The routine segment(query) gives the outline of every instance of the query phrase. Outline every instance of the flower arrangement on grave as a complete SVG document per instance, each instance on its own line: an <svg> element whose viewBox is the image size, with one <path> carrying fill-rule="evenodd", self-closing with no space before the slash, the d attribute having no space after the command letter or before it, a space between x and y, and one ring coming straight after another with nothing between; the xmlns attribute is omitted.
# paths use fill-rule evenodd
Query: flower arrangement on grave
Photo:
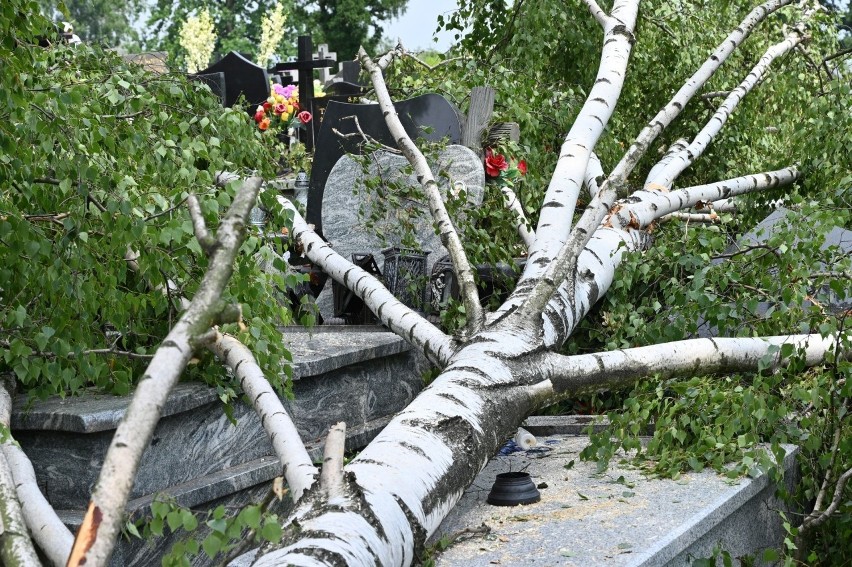
<svg viewBox="0 0 852 567"><path fill-rule="evenodd" d="M491 148L486 148L484 163L487 179L498 183L511 185L527 173L527 165L525 160L516 160L513 158L508 158L503 154L497 153Z"/></svg>
<svg viewBox="0 0 852 567"><path fill-rule="evenodd" d="M294 85L283 86L278 84L272 84L269 98L257 107L254 118L260 130L265 131L269 130L286 133L291 128L295 130L309 123L313 118L310 112L301 108L299 104L298 86ZM319 81L314 81L315 98L325 96Z"/></svg>

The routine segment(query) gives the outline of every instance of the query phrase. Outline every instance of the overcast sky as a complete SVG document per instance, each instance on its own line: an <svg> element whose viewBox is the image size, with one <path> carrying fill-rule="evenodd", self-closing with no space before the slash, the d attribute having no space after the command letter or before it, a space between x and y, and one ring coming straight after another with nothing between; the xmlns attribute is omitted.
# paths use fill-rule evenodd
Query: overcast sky
<svg viewBox="0 0 852 567"><path fill-rule="evenodd" d="M458 7L456 0L409 0L405 14L401 17L392 20L384 26L384 35L393 41L400 37L406 48L412 51L431 48L441 51L448 49L453 39L453 33L443 32L438 35L438 43L433 43L433 35L437 26L437 18L440 13L447 16Z"/></svg>

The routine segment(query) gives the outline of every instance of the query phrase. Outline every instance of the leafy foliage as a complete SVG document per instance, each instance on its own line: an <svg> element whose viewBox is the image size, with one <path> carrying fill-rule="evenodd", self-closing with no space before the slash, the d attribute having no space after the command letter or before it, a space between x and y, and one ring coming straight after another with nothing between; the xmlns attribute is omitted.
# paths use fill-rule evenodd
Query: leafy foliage
<svg viewBox="0 0 852 567"><path fill-rule="evenodd" d="M24 389L40 396L78 392L89 385L113 393L128 393L146 361L178 314L181 296L191 298L208 262L198 246L184 202L189 192L197 193L209 226L214 227L234 195L234 187L213 190L214 172L255 170L271 175L276 161L244 112L221 108L205 86L189 83L180 75L153 75L98 46L38 46L39 39L53 34L51 23L37 15L37 3L17 0L3 4L0 19L3 34L0 97L0 242L0 372L13 372ZM248 330L241 335L254 349L263 367L277 370L288 356L274 325L290 321L290 312L271 296L295 280L259 272L254 256L267 250L258 236L250 236L244 246L226 299L243 302ZM190 376L215 381L224 378L217 365L196 365Z"/></svg>
<svg viewBox="0 0 852 567"><path fill-rule="evenodd" d="M152 503L150 516L125 524L125 531L129 536L151 539L175 533L179 538L162 558L162 567L188 567L197 558L205 558L210 561L218 558L222 559L236 548L245 549L246 540L256 545L267 542L276 543L282 538L281 520L277 514L270 511L270 500L261 504L244 506L237 514L232 514L222 505L202 513L196 513L165 497L159 497Z"/></svg>

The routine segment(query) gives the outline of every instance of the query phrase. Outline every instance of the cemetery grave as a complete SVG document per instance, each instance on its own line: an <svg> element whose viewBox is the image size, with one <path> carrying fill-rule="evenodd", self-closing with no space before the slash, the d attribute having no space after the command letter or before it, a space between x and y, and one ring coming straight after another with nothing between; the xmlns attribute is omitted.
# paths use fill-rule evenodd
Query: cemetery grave
<svg viewBox="0 0 852 567"><path fill-rule="evenodd" d="M377 149L365 156L370 165L366 172L356 155L364 153L363 136L392 148L397 145L388 132L378 105L347 102L364 92L349 61L334 78L328 73L336 55L321 45L314 54L310 37L301 37L297 59L265 70L233 51L195 76L231 107L244 97L250 111L269 96L269 82L298 83L300 103L316 117L305 131L304 143L316 153L310 178L299 177L307 218L338 252L384 278L390 289L413 309L441 308L453 291L452 268L426 214L414 223L415 249L407 250L392 213L374 226L364 227L364 215L370 215L370 199L359 190L365 176L418 187L415 177L401 174L408 161L392 152ZM314 457L319 458L319 440L333 423L344 420L349 427L348 448L360 448L420 391L427 362L399 338L374 326L325 326L310 330L295 328L285 330L294 355L295 400L286 404ZM202 510L219 504L240 505L261 499L279 468L255 412L242 403L235 404L236 427L227 422L214 390L198 384L183 384L173 392L136 481L129 512L142 515L148 511L155 494L168 494L182 505ZM13 425L17 439L32 458L41 488L69 525L76 529L113 432L126 407L127 398L95 397L84 400L48 400L24 409L25 399L17 399ZM651 565L663 560L685 563L697 554L707 554L723 530L740 530L721 523L729 516L745 526L769 497L768 480L764 476L727 491L724 499L702 501L699 513L711 518L699 534L691 516L683 525L666 525L664 536L647 550L635 542L614 551L601 542L599 548L548 548L541 538L557 538L560 530L578 530L550 518L560 510L538 508L516 514L541 514L533 532L513 528L499 536L518 543L503 546L499 543L458 545L441 559L442 564L525 564L537 558L561 557L559 564L587 564L600 554L633 555L618 564ZM479 112L465 118L443 96L426 95L395 104L411 138L449 142L431 167L436 176L446 180L443 191L464 191L468 207L480 207L486 185L479 140L487 122ZM648 494L634 521L637 534L624 535L623 524L616 525L618 535L642 540L646 509L666 513L657 503L684 502L692 490L724 492L725 488L708 475L689 488L672 487L670 493ZM343 318L347 323L368 324L371 317L350 297L338 297L329 285L316 298L321 313L328 322ZM471 490L436 537L496 517L482 505L479 492ZM113 557L114 565L149 565L174 541L161 539L151 542L125 541ZM487 484L508 461L495 458L478 479ZM852 251L852 237L844 230L829 236L829 242ZM315 69L331 95L321 100L314 97L313 76ZM479 266L479 276L486 281L493 271L512 273L508 267ZM554 439L577 452L581 440L564 437ZM769 541L762 533L758 543L746 542L746 552ZM418 266L415 276L398 268L404 263ZM541 475L562 476L561 463L555 471L537 471ZM502 126L503 135L518 136L511 126ZM432 275L432 285L412 280ZM792 467L792 447L783 466ZM777 539L778 526L766 528ZM613 514L600 521L612 524ZM414 282L420 291L406 290ZM848 306L848 296L837 301ZM578 509L566 515L578 517Z"/></svg>

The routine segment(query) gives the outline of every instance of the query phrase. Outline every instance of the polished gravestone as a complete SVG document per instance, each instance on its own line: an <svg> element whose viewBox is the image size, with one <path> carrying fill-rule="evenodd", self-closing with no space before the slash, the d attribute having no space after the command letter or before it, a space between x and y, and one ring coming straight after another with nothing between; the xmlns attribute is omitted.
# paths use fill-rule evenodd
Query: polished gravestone
<svg viewBox="0 0 852 567"><path fill-rule="evenodd" d="M267 99L270 91L269 76L266 69L255 64L236 52L230 52L220 60L206 69L199 71L196 75L208 75L216 73L223 73L225 82L224 106L231 107L235 105L241 95L245 97L248 111L253 112L255 107Z"/></svg>
<svg viewBox="0 0 852 567"><path fill-rule="evenodd" d="M364 139L359 135L358 126L365 135L383 144L396 149L397 145L386 126L382 111L378 104L353 104L331 101L326 107L316 140L316 150L312 168L306 216L306 220L314 225L318 233L324 234L322 220L324 192L328 177L338 160L346 153L363 154ZM406 132L414 139L421 138L428 141L446 140L451 144L457 144L461 139L461 129L458 111L442 95L428 94L395 103L395 107ZM352 117L357 117L357 123Z"/></svg>
<svg viewBox="0 0 852 567"><path fill-rule="evenodd" d="M215 72L217 73L197 74L193 74L188 76L190 80L200 82L208 86L213 94L218 98L223 106L226 106L226 89L225 74L222 72Z"/></svg>
<svg viewBox="0 0 852 567"><path fill-rule="evenodd" d="M332 170L326 183L322 206L322 220L325 238L337 252L347 259L354 254L368 253L374 256L380 270L384 270L385 259L382 251L391 247L404 247L406 232L402 225L411 223L409 239L413 238L416 250L431 252L427 257L425 275L430 274L435 263L447 253L433 227L434 222L424 201L413 199L402 208L389 208L377 202L376 189L367 189L367 181L382 180L383 185L396 192L404 187L420 188L415 173L409 173L407 158L385 151L380 151L367 156L366 172L359 159L351 156L343 156ZM430 166L445 200L449 191L461 197L462 188L466 198L465 208L478 207L483 201L485 178L481 158L468 148L458 145L451 145L442 150ZM331 286L326 286L317 301L324 318L332 317ZM365 221L372 217L374 221L368 225Z"/></svg>

